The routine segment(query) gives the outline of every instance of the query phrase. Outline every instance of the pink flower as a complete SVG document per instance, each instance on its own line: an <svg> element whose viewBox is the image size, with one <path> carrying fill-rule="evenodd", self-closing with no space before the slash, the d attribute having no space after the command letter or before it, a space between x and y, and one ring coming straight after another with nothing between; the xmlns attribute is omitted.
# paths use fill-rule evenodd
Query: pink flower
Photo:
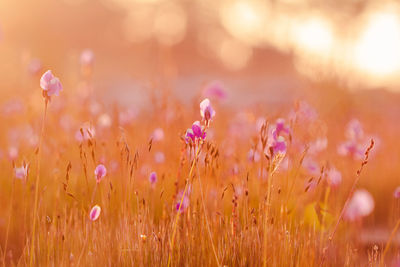
<svg viewBox="0 0 400 267"><path fill-rule="evenodd" d="M157 182L157 176L156 171L155 173L154 171L150 173L149 178L150 183L153 185Z"/></svg>
<svg viewBox="0 0 400 267"><path fill-rule="evenodd" d="M275 127L272 132L274 139L277 139L278 137L284 135L282 134L288 135L290 134L290 130L288 126L286 126L285 121L284 119L280 118L278 119L277 119Z"/></svg>
<svg viewBox="0 0 400 267"><path fill-rule="evenodd" d="M96 179L97 183L99 183L104 176L105 176L107 172L106 168L103 164L99 164L96 168L94 172Z"/></svg>
<svg viewBox="0 0 400 267"><path fill-rule="evenodd" d="M356 140L349 140L339 144L339 145L337 150L339 155L344 156L350 156L354 159L362 159L364 155L364 151L363 147L359 144L358 144Z"/></svg>
<svg viewBox="0 0 400 267"><path fill-rule="evenodd" d="M364 189L360 189L360 190L355 191L352 198L349 203L345 211L344 218L350 221L354 221L368 215L373 211L374 207L374 200L372 196L369 192Z"/></svg>
<svg viewBox="0 0 400 267"><path fill-rule="evenodd" d="M188 197L186 196L190 193L188 189L188 192L184 195L183 200L181 205L182 196L183 192L179 192L179 194L177 196L176 210L178 213L178 211L182 213L188 208L190 202Z"/></svg>
<svg viewBox="0 0 400 267"><path fill-rule="evenodd" d="M290 120L295 120L302 123L307 122L311 122L315 121L318 117L318 115L314 108L311 107L307 102L302 101L298 102L297 102L294 109L289 115Z"/></svg>
<svg viewBox="0 0 400 267"><path fill-rule="evenodd" d="M89 49L84 49L86 50L83 50L80 56L80 62L82 66L89 66L93 64L94 62L94 55L93 51Z"/></svg>
<svg viewBox="0 0 400 267"><path fill-rule="evenodd" d="M326 177L328 185L335 187L339 186L342 181L342 176L340 172L336 169L334 168L332 168L328 170L326 174Z"/></svg>
<svg viewBox="0 0 400 267"><path fill-rule="evenodd" d="M192 125L192 127L186 130L185 139L186 143L196 142L196 141L200 140L204 140L206 137L206 132L204 127L202 126L201 125L199 121L195 121Z"/></svg>
<svg viewBox="0 0 400 267"><path fill-rule="evenodd" d="M93 221L97 220L99 218L101 211L101 210L100 206L96 205L91 209L89 216L90 220Z"/></svg>
<svg viewBox="0 0 400 267"><path fill-rule="evenodd" d="M211 105L210 100L207 98L200 103L200 114L203 119L207 122L212 120L214 118L215 114L215 112Z"/></svg>
<svg viewBox="0 0 400 267"><path fill-rule="evenodd" d="M20 167L16 168L14 168L14 173L16 178L21 179L26 179L27 175L28 177L29 164L24 164Z"/></svg>
<svg viewBox="0 0 400 267"><path fill-rule="evenodd" d="M62 85L58 78L53 75L51 71L52 70L47 70L42 76L40 80L40 85L47 97L49 97L53 95L57 95L58 96L60 91L63 89Z"/></svg>
<svg viewBox="0 0 400 267"><path fill-rule="evenodd" d="M15 161L13 160L17 159L19 152L18 148L14 146L10 146L12 147L9 147L8 152L8 156L11 161Z"/></svg>
<svg viewBox="0 0 400 267"><path fill-rule="evenodd" d="M164 132L162 128L156 128L153 132L151 136L151 137L155 142L160 141L164 139Z"/></svg>
<svg viewBox="0 0 400 267"><path fill-rule="evenodd" d="M315 176L319 176L320 174L320 167L318 163L313 159L309 157L305 157L303 160L302 165L307 171L310 175Z"/></svg>
<svg viewBox="0 0 400 267"><path fill-rule="evenodd" d="M399 199L400 199L400 186L396 188L394 192L394 198Z"/></svg>
<svg viewBox="0 0 400 267"><path fill-rule="evenodd" d="M203 96L217 99L222 100L226 99L227 95L226 91L222 83L218 81L215 81L207 85L203 92Z"/></svg>
<svg viewBox="0 0 400 267"><path fill-rule="evenodd" d="M275 141L273 144L272 148L273 152L274 155L278 154L285 155L286 153L287 147L285 139L281 136L279 136Z"/></svg>
<svg viewBox="0 0 400 267"><path fill-rule="evenodd" d="M360 121L356 119L352 119L348 124L346 130L346 137L351 140L359 140L363 138L364 136L363 128Z"/></svg>

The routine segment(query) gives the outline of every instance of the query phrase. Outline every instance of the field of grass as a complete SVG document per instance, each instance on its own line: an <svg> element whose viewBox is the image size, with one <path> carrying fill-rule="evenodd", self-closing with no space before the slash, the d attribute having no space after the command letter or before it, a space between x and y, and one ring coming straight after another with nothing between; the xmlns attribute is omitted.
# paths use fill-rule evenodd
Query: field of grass
<svg viewBox="0 0 400 267"><path fill-rule="evenodd" d="M1 102L0 165L0 226L1 262L7 266L304 266L398 266L400 260L399 237L396 233L400 216L400 195L397 163L399 142L395 133L384 128L392 123L388 117L378 122L368 117L368 111L359 110L360 118L355 118L338 106L321 112L300 98L288 107L277 109L255 107L240 108L224 105L227 89L219 83L210 83L199 96L186 103L179 102L173 95L154 94L147 108L139 110L131 106L107 105L95 95L88 78L90 69L83 73L80 90L61 89L64 82L47 73L39 85L40 74L25 94L11 96Z"/></svg>

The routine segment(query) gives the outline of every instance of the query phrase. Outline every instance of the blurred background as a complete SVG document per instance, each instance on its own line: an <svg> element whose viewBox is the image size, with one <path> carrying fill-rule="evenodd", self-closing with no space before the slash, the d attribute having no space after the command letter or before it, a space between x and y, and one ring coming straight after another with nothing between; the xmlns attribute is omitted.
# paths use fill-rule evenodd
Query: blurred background
<svg viewBox="0 0 400 267"><path fill-rule="evenodd" d="M164 87L182 97L193 96L208 81L217 79L222 81L234 97L230 100L242 103L252 103L254 96L269 102L281 102L305 95L321 94L331 90L355 91L369 89L390 92L399 91L400 75L400 6L396 1L322 0L177 0L35 0L0 0L0 83L2 95L14 92L23 84L21 80L29 79L27 73L36 75L50 68L63 81L68 91L79 79L80 67L79 62L82 51L89 49L95 54L95 66L92 79L99 95L107 95L109 100L127 101L125 95L134 95L133 99L144 97L143 89Z"/></svg>

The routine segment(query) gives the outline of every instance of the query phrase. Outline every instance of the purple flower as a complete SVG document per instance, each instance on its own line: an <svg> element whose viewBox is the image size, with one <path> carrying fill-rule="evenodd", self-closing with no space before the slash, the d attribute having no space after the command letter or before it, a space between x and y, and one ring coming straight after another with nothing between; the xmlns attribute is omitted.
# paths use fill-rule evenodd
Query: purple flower
<svg viewBox="0 0 400 267"><path fill-rule="evenodd" d="M185 139L186 143L195 142L198 140L204 140L206 137L206 132L204 127L202 126L201 125L199 121L195 121L192 125L192 127L186 130Z"/></svg>
<svg viewBox="0 0 400 267"><path fill-rule="evenodd" d="M157 176L156 171L155 173L154 171L150 173L149 178L150 183L153 185L157 182Z"/></svg>
<svg viewBox="0 0 400 267"><path fill-rule="evenodd" d="M177 196L176 210L178 213L178 211L182 213L188 208L189 204L189 197L188 199L187 194L190 192L186 192L188 193L184 195L182 203L181 204L182 196L183 192L180 192Z"/></svg>
<svg viewBox="0 0 400 267"><path fill-rule="evenodd" d="M350 221L354 221L368 215L373 211L374 207L374 200L372 196L369 192L364 189L360 189L355 192L347 207L345 211L344 218Z"/></svg>
<svg viewBox="0 0 400 267"><path fill-rule="evenodd" d="M190 128L188 129L187 130L185 135L185 139L186 143L190 143L195 142L195 136L192 129Z"/></svg>
<svg viewBox="0 0 400 267"><path fill-rule="evenodd" d="M311 158L309 157L305 157L303 160L302 165L307 171L310 175L317 176L320 174L320 168L317 162Z"/></svg>
<svg viewBox="0 0 400 267"><path fill-rule="evenodd" d="M207 122L212 120L214 118L215 114L215 112L211 105L210 100L207 98L200 103L200 114L203 119Z"/></svg>
<svg viewBox="0 0 400 267"><path fill-rule="evenodd" d="M276 122L275 129L273 131L273 137L276 139L284 134L288 135L290 134L290 130L288 126L285 125L285 120L281 118L278 118Z"/></svg>
<svg viewBox="0 0 400 267"><path fill-rule="evenodd" d="M107 171L106 167L102 164L99 164L96 168L94 172L97 183L100 183L101 179L106 175Z"/></svg>
<svg viewBox="0 0 400 267"><path fill-rule="evenodd" d="M29 165L30 164L24 164L20 167L14 168L14 173L16 178L21 179L26 179L27 175L28 175Z"/></svg>
<svg viewBox="0 0 400 267"><path fill-rule="evenodd" d="M399 199L400 199L400 186L396 188L394 192L394 198Z"/></svg>
<svg viewBox="0 0 400 267"><path fill-rule="evenodd" d="M93 221L97 220L99 218L101 211L101 210L100 206L96 205L91 209L89 216L90 220Z"/></svg>
<svg viewBox="0 0 400 267"><path fill-rule="evenodd" d="M272 147L274 156L275 155L278 154L285 155L286 153L287 147L285 139L281 136L279 136L275 141Z"/></svg>
<svg viewBox="0 0 400 267"><path fill-rule="evenodd" d="M61 83L58 78L53 75L51 71L52 70L47 70L42 76L40 80L40 85L43 90L45 95L48 97L53 96L51 95L56 95L58 96L60 91L63 90L62 84Z"/></svg>

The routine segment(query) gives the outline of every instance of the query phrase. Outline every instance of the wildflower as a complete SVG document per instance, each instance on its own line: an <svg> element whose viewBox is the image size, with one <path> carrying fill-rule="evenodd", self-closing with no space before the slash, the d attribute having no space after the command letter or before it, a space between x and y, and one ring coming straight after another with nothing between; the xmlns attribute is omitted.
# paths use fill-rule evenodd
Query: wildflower
<svg viewBox="0 0 400 267"><path fill-rule="evenodd" d="M106 168L103 164L99 164L96 168L94 172L97 183L100 183L101 179L105 176L107 172Z"/></svg>
<svg viewBox="0 0 400 267"><path fill-rule="evenodd" d="M355 192L346 209L344 216L347 220L352 221L356 220L368 215L373 211L374 207L374 200L370 193L364 189L360 189Z"/></svg>
<svg viewBox="0 0 400 267"><path fill-rule="evenodd" d="M275 140L276 139L283 134L289 135L290 134L290 130L288 126L285 125L285 120L281 118L280 118L276 120L275 130L274 128L272 133Z"/></svg>
<svg viewBox="0 0 400 267"><path fill-rule="evenodd" d="M226 99L227 95L226 91L222 83L218 81L214 81L206 86L203 92L203 96L206 97L214 98L215 99L222 100Z"/></svg>
<svg viewBox="0 0 400 267"><path fill-rule="evenodd" d="M26 179L27 175L28 177L29 164L25 164L25 163L20 167L14 168L14 174L16 178L21 179Z"/></svg>
<svg viewBox="0 0 400 267"><path fill-rule="evenodd" d="M195 142L195 136L192 129L190 128L188 129L187 130L185 136L185 141L186 143L190 143Z"/></svg>
<svg viewBox="0 0 400 267"><path fill-rule="evenodd" d="M188 208L189 204L189 198L186 196L189 194L189 190L184 196L183 198L182 205L181 203L182 198L182 196L183 192L180 192L177 196L177 198L176 211L180 211L182 213ZM180 203L181 205L181 206L180 207Z"/></svg>
<svg viewBox="0 0 400 267"><path fill-rule="evenodd" d="M8 152L8 156L11 161L13 161L18 157L19 151L17 147L13 146L11 146L10 148L9 146Z"/></svg>
<svg viewBox="0 0 400 267"><path fill-rule="evenodd" d="M215 112L211 105L210 100L207 98L200 103L200 114L201 116L207 123L213 119L215 115Z"/></svg>
<svg viewBox="0 0 400 267"><path fill-rule="evenodd" d="M339 155L344 156L350 156L355 159L362 159L364 155L364 151L362 145L358 144L356 140L349 140L344 142L339 145L337 151Z"/></svg>
<svg viewBox="0 0 400 267"><path fill-rule="evenodd" d="M342 177L341 172L334 168L332 168L328 170L326 174L327 183L332 187L336 187L339 186L342 181Z"/></svg>
<svg viewBox="0 0 400 267"><path fill-rule="evenodd" d="M155 173L154 171L150 173L149 178L150 183L153 185L157 182L157 176L156 171Z"/></svg>
<svg viewBox="0 0 400 267"><path fill-rule="evenodd" d="M394 192L394 198L399 199L400 199L400 186L396 188Z"/></svg>
<svg viewBox="0 0 400 267"><path fill-rule="evenodd" d="M199 121L195 121L192 125L192 127L187 130L185 135L185 139L186 143L195 142L199 140L204 140L206 137L206 132L204 127L202 126L201 125Z"/></svg>
<svg viewBox="0 0 400 267"><path fill-rule="evenodd" d="M101 210L100 206L96 205L91 209L89 216L90 220L93 221L97 220L100 215L101 211Z"/></svg>
<svg viewBox="0 0 400 267"><path fill-rule="evenodd" d="M359 140L363 138L364 136L363 128L361 123L360 121L356 119L352 119L348 124L346 130L346 135L347 139L352 140Z"/></svg>
<svg viewBox="0 0 400 267"><path fill-rule="evenodd" d="M285 139L281 136L279 136L275 141L272 147L273 153L274 155L277 154L285 155L286 153L287 147Z"/></svg>
<svg viewBox="0 0 400 267"><path fill-rule="evenodd" d="M206 131L205 133L204 127L202 127L199 121L195 121L192 126L192 130L195 137L195 138L202 139L204 140L206 136Z"/></svg>
<svg viewBox="0 0 400 267"><path fill-rule="evenodd" d="M52 70L47 70L42 76L40 80L40 86L43 90L43 96L47 98L51 97L52 95L56 95L58 96L60 91L63 89L62 85L58 78L53 75L51 71Z"/></svg>
<svg viewBox="0 0 400 267"><path fill-rule="evenodd" d="M84 49L86 50L83 50L80 56L80 62L82 66L89 66L93 65L94 61L94 55L93 51L89 49Z"/></svg>
<svg viewBox="0 0 400 267"><path fill-rule="evenodd" d="M310 106L307 102L302 101L295 103L295 108L293 109L289 115L290 120L301 122L312 122L316 120L318 116L318 115L314 108Z"/></svg>
<svg viewBox="0 0 400 267"><path fill-rule="evenodd" d="M164 132L162 128L156 128L153 132L151 136L152 140L156 142L156 141L160 141L164 139Z"/></svg>
<svg viewBox="0 0 400 267"><path fill-rule="evenodd" d="M320 173L320 169L319 165L316 161L309 157L305 157L302 162L302 166L306 169L308 173L314 176L318 176Z"/></svg>

